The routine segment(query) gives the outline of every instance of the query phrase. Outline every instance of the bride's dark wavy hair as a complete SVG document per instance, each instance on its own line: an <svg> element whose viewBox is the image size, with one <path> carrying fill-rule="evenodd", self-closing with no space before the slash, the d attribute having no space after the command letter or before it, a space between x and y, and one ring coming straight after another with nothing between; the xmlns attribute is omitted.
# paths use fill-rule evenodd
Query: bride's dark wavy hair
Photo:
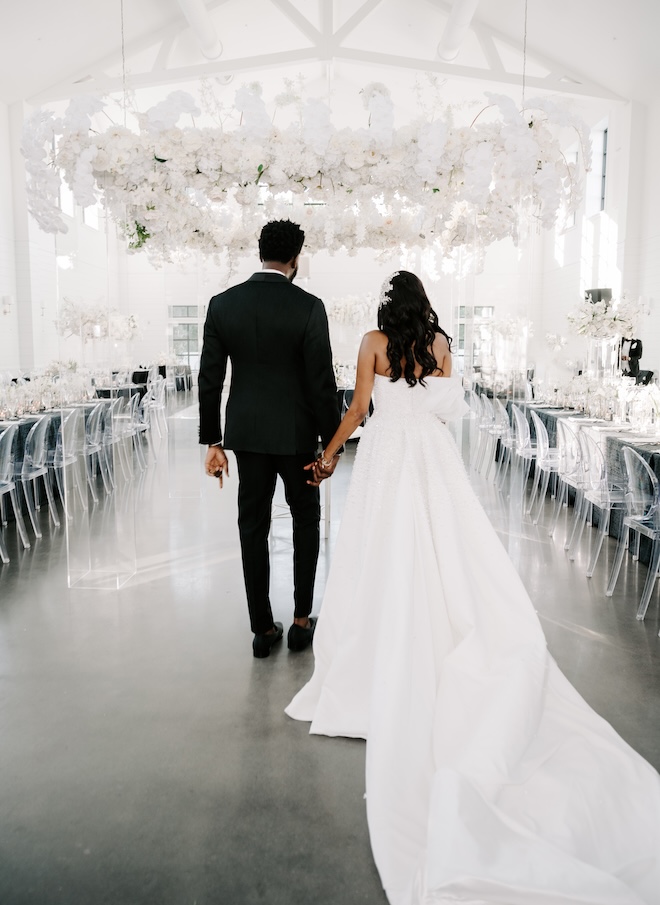
<svg viewBox="0 0 660 905"><path fill-rule="evenodd" d="M385 283L378 311L378 328L388 337L387 354L390 365L392 383L403 377L412 388L417 382L425 386L423 378L440 369L431 348L437 333L445 335L451 351L451 338L439 325L437 315L433 309L420 280L415 274L405 271L398 271ZM422 373L418 379L414 374L417 363L422 366Z"/></svg>

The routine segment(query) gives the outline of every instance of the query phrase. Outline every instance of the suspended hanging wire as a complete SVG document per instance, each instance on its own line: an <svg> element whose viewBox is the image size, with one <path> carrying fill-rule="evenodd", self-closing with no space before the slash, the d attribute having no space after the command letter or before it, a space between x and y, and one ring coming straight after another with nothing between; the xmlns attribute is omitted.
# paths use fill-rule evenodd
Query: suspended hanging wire
<svg viewBox="0 0 660 905"><path fill-rule="evenodd" d="M526 73L527 51L527 32L528 10L528 0L525 0L524 7L524 22L523 45L523 56L522 79L522 100L521 104L523 111L525 106Z"/></svg>
<svg viewBox="0 0 660 905"><path fill-rule="evenodd" d="M125 43L124 14L124 0L120 0L121 37L122 78L123 102L123 112L124 126L126 126L127 92L126 83L126 66Z"/></svg>

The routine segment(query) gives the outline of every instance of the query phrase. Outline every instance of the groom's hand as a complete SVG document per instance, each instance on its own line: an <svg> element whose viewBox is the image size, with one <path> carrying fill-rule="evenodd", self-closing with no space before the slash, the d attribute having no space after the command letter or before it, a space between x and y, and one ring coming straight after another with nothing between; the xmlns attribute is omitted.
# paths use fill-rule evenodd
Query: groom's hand
<svg viewBox="0 0 660 905"><path fill-rule="evenodd" d="M226 474L229 478L229 464L226 454L221 446L209 446L205 461L205 473L209 476L218 478L220 490L223 486L223 475Z"/></svg>
<svg viewBox="0 0 660 905"><path fill-rule="evenodd" d="M328 466L324 467L321 463L321 459L320 455L314 462L304 466L304 470L311 472L311 479L306 482L312 486L318 487L322 481L328 478L333 474L340 457L339 455L335 455Z"/></svg>

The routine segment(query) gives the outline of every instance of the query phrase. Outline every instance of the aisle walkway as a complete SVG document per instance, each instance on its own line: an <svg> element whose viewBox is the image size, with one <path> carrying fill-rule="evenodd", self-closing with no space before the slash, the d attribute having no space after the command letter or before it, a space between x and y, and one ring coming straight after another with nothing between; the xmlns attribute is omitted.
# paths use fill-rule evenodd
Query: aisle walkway
<svg viewBox="0 0 660 905"><path fill-rule="evenodd" d="M370 854L363 800L364 743L307 736L306 726L286 719L282 709L311 671L311 652L291 656L283 646L267 660L253 660L245 607L236 523L236 474L222 493L201 472L194 419L172 418L173 444L162 443L157 465L139 485L136 524L138 573L121 592L67 590L65 532L52 529L42 511L43 539L25 553L11 544L12 562L0 570L0 902L4 905L324 905L386 902ZM643 754L660 767L660 649L657 596L643 625L634 620L639 569L631 566L614 599L602 595L611 543L593 580L584 579L585 559L567 563L559 528L555 542L520 518L514 496L503 504L491 486L478 482L479 492L535 600L554 656L581 692ZM279 517L273 528L273 600L276 616L288 626L291 615L290 521ZM332 537L336 534L353 451L347 453L333 481ZM333 541L323 544L316 592L319 603ZM107 520L92 521L92 530L107 531Z"/></svg>

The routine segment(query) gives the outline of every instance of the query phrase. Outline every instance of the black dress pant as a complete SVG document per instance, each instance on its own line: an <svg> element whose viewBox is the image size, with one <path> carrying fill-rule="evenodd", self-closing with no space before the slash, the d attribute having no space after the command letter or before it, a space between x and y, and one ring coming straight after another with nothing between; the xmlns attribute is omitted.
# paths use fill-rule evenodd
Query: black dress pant
<svg viewBox="0 0 660 905"><path fill-rule="evenodd" d="M306 484L310 474L303 470L303 466L315 460L315 453L296 455L278 455L235 451L239 476L238 505L238 520L245 585L252 631L257 634L265 633L274 626L269 594L270 569L268 539L271 521L272 502L278 474L283 480L286 500L290 508L293 522L294 574L294 617L304 618L311 613L315 577L319 548L319 531L320 513L319 490Z"/></svg>

